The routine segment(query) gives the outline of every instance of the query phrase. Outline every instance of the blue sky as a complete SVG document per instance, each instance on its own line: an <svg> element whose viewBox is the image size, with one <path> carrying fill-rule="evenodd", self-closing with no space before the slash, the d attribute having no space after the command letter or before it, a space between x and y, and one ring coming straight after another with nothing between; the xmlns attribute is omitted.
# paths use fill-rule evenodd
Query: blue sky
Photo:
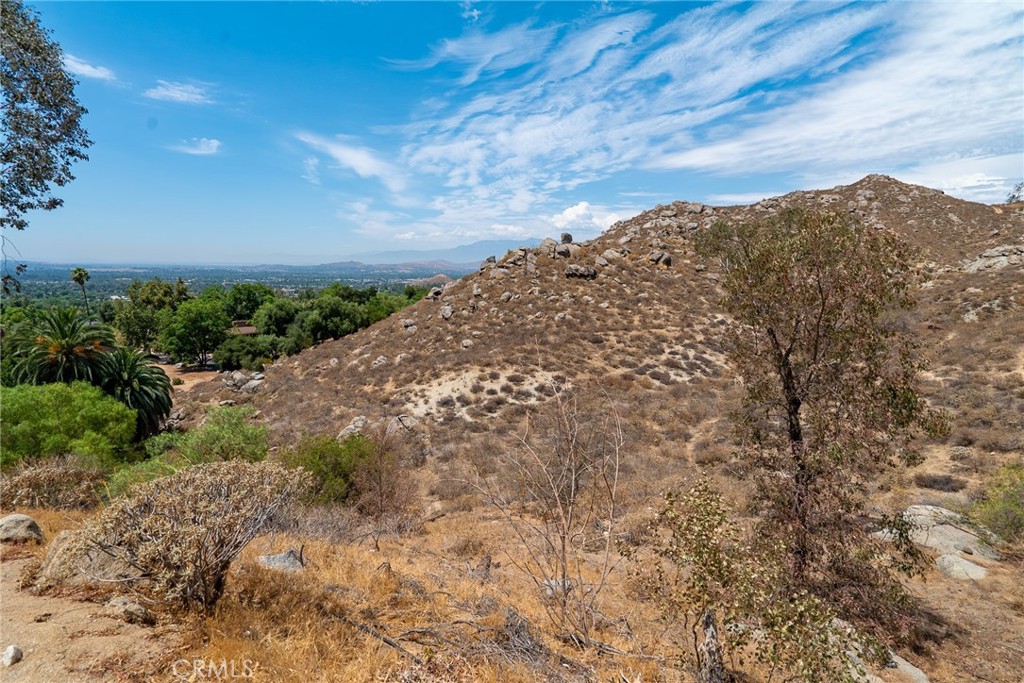
<svg viewBox="0 0 1024 683"><path fill-rule="evenodd" d="M202 3L40 2L33 5L66 53L94 144L56 212L32 214L27 231L13 237L24 259L61 262L218 263L323 263L369 251L442 247L486 239L552 235L567 229L582 239L655 204L682 198L724 204L853 181L869 173L885 173L977 201L998 202L1024 174L1024 8L1016 2L695 3L395 3Z"/></svg>

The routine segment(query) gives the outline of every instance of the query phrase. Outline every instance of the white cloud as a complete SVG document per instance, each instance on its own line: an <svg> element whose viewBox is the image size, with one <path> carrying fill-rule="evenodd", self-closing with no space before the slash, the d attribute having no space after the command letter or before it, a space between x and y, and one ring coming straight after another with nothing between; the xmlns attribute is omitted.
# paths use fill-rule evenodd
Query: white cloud
<svg viewBox="0 0 1024 683"><path fill-rule="evenodd" d="M203 156L211 156L218 153L222 145L221 140L210 138L191 138L187 140L182 140L179 144L170 146L170 150L190 155Z"/></svg>
<svg viewBox="0 0 1024 683"><path fill-rule="evenodd" d="M209 86L205 84L173 82L162 80L157 80L158 85L145 91L143 95L149 99L189 104L208 104L214 102L209 92Z"/></svg>
<svg viewBox="0 0 1024 683"><path fill-rule="evenodd" d="M321 181L319 173L319 158L312 156L303 160L303 169L302 178L315 185L319 185Z"/></svg>
<svg viewBox="0 0 1024 683"><path fill-rule="evenodd" d="M445 62L455 63L463 67L464 73L458 82L462 85L469 85L486 75L498 75L510 70L532 63L541 56L555 38L555 27L531 28L529 22L507 27L497 32L489 34L474 29L458 38L445 40L434 47L430 56L420 60L389 60L395 67L413 70L429 69Z"/></svg>
<svg viewBox="0 0 1024 683"><path fill-rule="evenodd" d="M653 167L743 173L802 170L805 174L845 168L857 168L860 175L870 171L890 172L924 160L939 160L953 154L963 161L973 158L981 159L1011 151L1021 152L1024 136L1021 121L1024 83L1021 79L1021 23L1024 13L1011 3L908 3L899 5L900 14L894 18L898 31L882 56L799 93L799 98L782 106L751 114L741 121L724 121L708 134L709 141L664 154L652 161Z"/></svg>
<svg viewBox="0 0 1024 683"><path fill-rule="evenodd" d="M727 193L711 194L706 197L706 201L712 204L727 205L741 205L752 204L771 197L778 196L785 193L774 192L770 193L762 192L751 192L749 193Z"/></svg>
<svg viewBox="0 0 1024 683"><path fill-rule="evenodd" d="M603 207L592 206L588 201L581 201L548 218L549 222L559 229L575 229L583 231L587 235L596 234L606 229L616 222L625 218L626 214L610 211Z"/></svg>
<svg viewBox="0 0 1024 683"><path fill-rule="evenodd" d="M109 68L102 66L90 64L71 54L65 54L63 58L64 67L71 73L80 77L108 81L117 81L115 73Z"/></svg>
<svg viewBox="0 0 1024 683"><path fill-rule="evenodd" d="M306 132L295 133L295 138L307 144L315 150L327 155L340 166L351 170L361 177L378 179L391 191L397 193L402 192L406 186L406 180L402 172L394 165L381 159L372 149L344 143L340 137L330 138Z"/></svg>
<svg viewBox="0 0 1024 683"><path fill-rule="evenodd" d="M464 0L459 4L462 11L461 17L474 24L481 17L481 11L473 6L473 0Z"/></svg>

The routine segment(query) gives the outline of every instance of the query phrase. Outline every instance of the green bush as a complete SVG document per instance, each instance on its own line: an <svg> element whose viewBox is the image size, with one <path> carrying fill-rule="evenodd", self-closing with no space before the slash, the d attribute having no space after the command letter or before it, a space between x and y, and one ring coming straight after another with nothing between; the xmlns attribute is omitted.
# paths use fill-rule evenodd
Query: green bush
<svg viewBox="0 0 1024 683"><path fill-rule="evenodd" d="M374 448L373 442L363 435L355 434L340 442L329 435L322 435L306 437L281 457L286 466L293 468L301 467L311 474L314 482L310 494L313 503L331 503L345 501L350 491L350 483L360 464L369 458Z"/></svg>
<svg viewBox="0 0 1024 683"><path fill-rule="evenodd" d="M973 506L972 515L976 520L1007 541L1014 542L1024 540L1024 462L1019 462L1001 468L994 476L984 498Z"/></svg>
<svg viewBox="0 0 1024 683"><path fill-rule="evenodd" d="M265 363L273 361L280 353L280 343L276 337L269 335L250 337L239 335L228 338L213 354L213 359L221 370L236 370L240 369L257 370L262 370Z"/></svg>
<svg viewBox="0 0 1024 683"><path fill-rule="evenodd" d="M135 485L152 481L159 478L171 475L189 465L189 463L172 454L153 457L143 461L126 465L119 467L109 479L106 486L106 492L108 500L113 500L127 494Z"/></svg>
<svg viewBox="0 0 1024 683"><path fill-rule="evenodd" d="M265 459L269 446L267 426L253 424L252 419L257 411L247 406L238 408L225 406L211 409L202 425L169 440L176 448L181 457L190 463L199 463L234 460L259 461Z"/></svg>
<svg viewBox="0 0 1024 683"><path fill-rule="evenodd" d="M136 412L103 393L101 389L82 382L69 384L22 385L3 389L0 398L2 409L0 416L0 463L5 467L21 459L70 454L84 456L105 467L132 454L130 447L136 428Z"/></svg>

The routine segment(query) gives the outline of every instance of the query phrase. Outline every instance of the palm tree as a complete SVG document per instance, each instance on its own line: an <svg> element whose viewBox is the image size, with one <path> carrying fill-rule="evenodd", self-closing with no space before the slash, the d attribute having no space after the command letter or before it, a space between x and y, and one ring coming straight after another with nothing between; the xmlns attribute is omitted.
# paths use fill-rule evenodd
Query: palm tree
<svg viewBox="0 0 1024 683"><path fill-rule="evenodd" d="M85 303L86 311L87 315L90 314L90 309L85 287L85 283L90 279L90 274L88 270L80 267L76 267L71 272L71 280L78 284L82 290Z"/></svg>
<svg viewBox="0 0 1024 683"><path fill-rule="evenodd" d="M12 356L14 361L13 375L15 380L23 383L40 384L52 382L70 382L78 380L93 383L99 378L101 356L114 345L113 330L107 325L89 322L79 310L73 307L58 307L38 313L35 319L20 326L15 333Z"/></svg>
<svg viewBox="0 0 1024 683"><path fill-rule="evenodd" d="M158 432L162 421L170 415L172 404L171 395L172 389L169 379L165 372L154 364L155 356L121 346L103 355L100 386L105 392L137 412L137 423L136 438L140 439Z"/></svg>

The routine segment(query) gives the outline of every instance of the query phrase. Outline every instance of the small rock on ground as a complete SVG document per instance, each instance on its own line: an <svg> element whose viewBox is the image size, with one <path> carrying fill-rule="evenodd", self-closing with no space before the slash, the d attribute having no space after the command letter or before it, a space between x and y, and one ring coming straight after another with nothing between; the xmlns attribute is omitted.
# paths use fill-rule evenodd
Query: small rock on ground
<svg viewBox="0 0 1024 683"><path fill-rule="evenodd" d="M23 653L21 649L15 645L9 645L5 650L3 654L2 663L4 667L9 667L21 661L23 657Z"/></svg>
<svg viewBox="0 0 1024 683"><path fill-rule="evenodd" d="M0 519L0 542L13 542L18 543L32 541L38 544L44 542L44 537L40 528L35 520L27 515L14 513Z"/></svg>

